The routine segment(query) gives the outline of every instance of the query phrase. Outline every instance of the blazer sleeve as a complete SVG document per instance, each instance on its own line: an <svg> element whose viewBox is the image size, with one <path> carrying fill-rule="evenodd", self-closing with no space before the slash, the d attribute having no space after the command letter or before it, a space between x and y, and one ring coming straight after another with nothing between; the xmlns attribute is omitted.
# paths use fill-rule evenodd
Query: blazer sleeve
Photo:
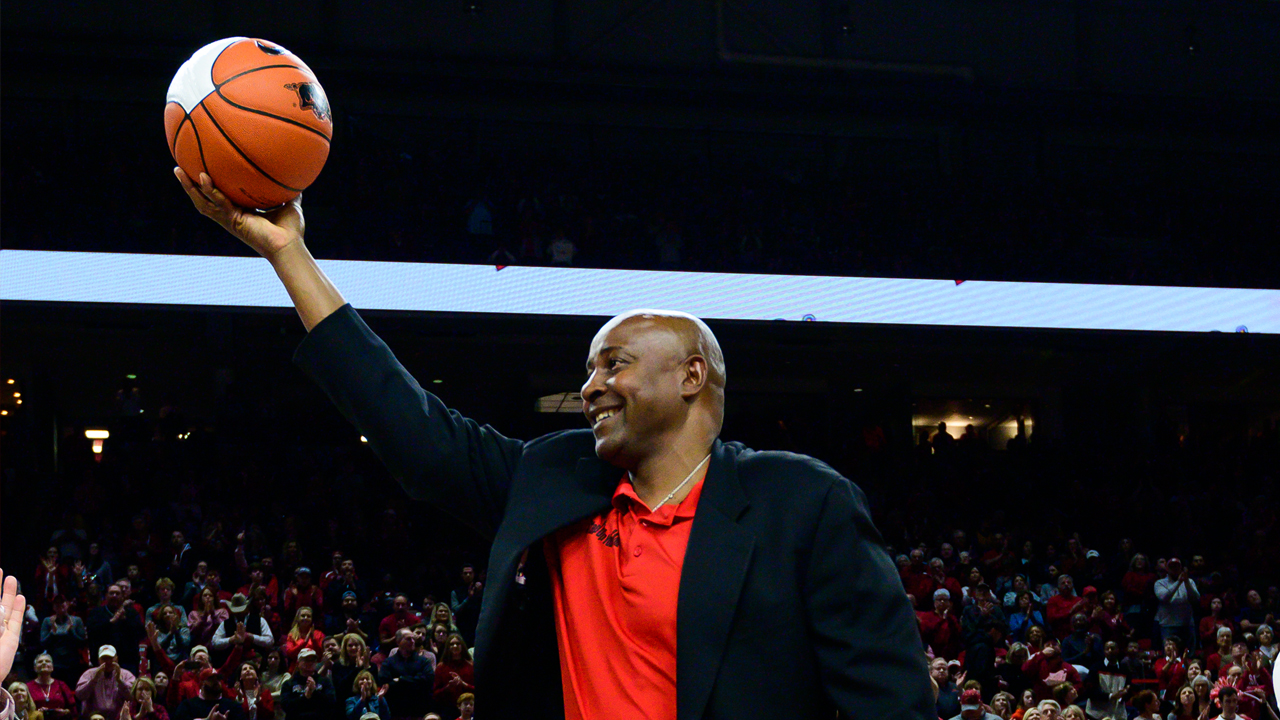
<svg viewBox="0 0 1280 720"><path fill-rule="evenodd" d="M348 303L315 326L297 349L293 361L323 389L340 411L357 429L412 499L430 501L492 539L500 523L512 477L524 445L447 408L441 400L422 388Z"/></svg>
<svg viewBox="0 0 1280 720"><path fill-rule="evenodd" d="M814 537L804 587L808 619L824 687L834 704L849 717L905 718L935 720L936 712L917 623L891 559L881 546L881 537L871 522L864 493L847 480L839 476L828 488Z"/></svg>

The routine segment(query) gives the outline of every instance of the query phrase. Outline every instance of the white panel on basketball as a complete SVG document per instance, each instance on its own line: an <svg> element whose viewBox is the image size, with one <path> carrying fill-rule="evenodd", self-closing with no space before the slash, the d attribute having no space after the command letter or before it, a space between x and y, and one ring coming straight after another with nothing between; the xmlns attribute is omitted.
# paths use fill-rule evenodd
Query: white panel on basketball
<svg viewBox="0 0 1280 720"><path fill-rule="evenodd" d="M248 38L242 37L230 37L211 43L198 50L183 64L175 75L167 92L166 102L175 102L181 105L188 114L206 97L215 90L212 78L212 65L222 51L237 42Z"/></svg>

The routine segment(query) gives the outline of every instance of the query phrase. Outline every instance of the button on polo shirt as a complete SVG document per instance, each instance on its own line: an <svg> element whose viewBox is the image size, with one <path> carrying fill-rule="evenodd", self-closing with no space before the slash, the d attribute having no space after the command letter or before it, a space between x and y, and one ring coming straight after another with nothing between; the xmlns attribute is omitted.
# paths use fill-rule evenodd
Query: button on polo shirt
<svg viewBox="0 0 1280 720"><path fill-rule="evenodd" d="M706 471L679 505L667 505L652 511L640 500L627 476L618 484L609 511L580 521L553 533L544 544L554 595L557 633L567 720L617 719L676 720L676 624L680 574Z"/></svg>

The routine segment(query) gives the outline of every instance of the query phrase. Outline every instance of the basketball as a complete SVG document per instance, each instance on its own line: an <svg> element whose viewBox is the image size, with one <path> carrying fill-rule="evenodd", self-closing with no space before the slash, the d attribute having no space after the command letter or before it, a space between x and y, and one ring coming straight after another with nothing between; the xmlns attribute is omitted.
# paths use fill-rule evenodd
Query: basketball
<svg viewBox="0 0 1280 720"><path fill-rule="evenodd" d="M311 69L300 58L278 45L262 39L235 37L216 41L196 51L180 68L168 88L164 118L167 141L176 163L197 183L201 172L208 173L215 186L235 204L250 208L263 209L279 206L296 197L316 179L327 160L332 134L332 116L326 95Z"/></svg>

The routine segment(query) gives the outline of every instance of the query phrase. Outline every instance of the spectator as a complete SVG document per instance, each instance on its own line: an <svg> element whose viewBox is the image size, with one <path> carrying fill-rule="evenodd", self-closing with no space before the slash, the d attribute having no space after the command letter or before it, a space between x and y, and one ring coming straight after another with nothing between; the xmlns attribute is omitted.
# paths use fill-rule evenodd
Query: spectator
<svg viewBox="0 0 1280 720"><path fill-rule="evenodd" d="M1037 625L1033 625L1027 629L1025 642L1030 652L1033 654L1040 651L1044 648L1049 637L1045 629L1041 626Z"/></svg>
<svg viewBox="0 0 1280 720"><path fill-rule="evenodd" d="M1215 676L1220 676L1225 669L1224 664L1229 667L1231 663L1231 654L1233 633L1230 627L1220 627L1216 633L1216 646L1215 651L1209 654L1206 659L1206 669Z"/></svg>
<svg viewBox="0 0 1280 720"><path fill-rule="evenodd" d="M163 572L169 576L181 578L190 576L193 570L193 559L192 546L186 541L185 534L180 530L174 530L170 539L171 556Z"/></svg>
<svg viewBox="0 0 1280 720"><path fill-rule="evenodd" d="M927 612L917 612L921 638L935 655L949 660L957 658L962 647L961 622L959 616L952 612L951 593L944 589L934 590L933 599L934 609Z"/></svg>
<svg viewBox="0 0 1280 720"><path fill-rule="evenodd" d="M1123 576L1121 583L1123 591L1126 620L1133 628L1145 628L1144 619L1149 618L1149 609L1155 604L1154 585L1158 576L1150 568L1147 556L1138 552L1131 558L1129 571Z"/></svg>
<svg viewBox="0 0 1280 720"><path fill-rule="evenodd" d="M1214 710L1214 701L1212 697L1212 683L1208 676L1204 675L1200 675L1190 683L1196 696L1197 717L1211 717Z"/></svg>
<svg viewBox="0 0 1280 720"><path fill-rule="evenodd" d="M1059 640L1065 639L1072 631L1071 617L1085 607L1086 602L1085 598L1077 596L1075 592L1073 579L1070 575L1062 574L1057 578L1057 594L1047 600L1046 607L1046 614L1052 634Z"/></svg>
<svg viewBox="0 0 1280 720"><path fill-rule="evenodd" d="M1239 717L1248 717L1237 714L1239 702L1238 692L1235 687L1227 686L1220 688L1218 695L1218 702L1221 707L1221 714L1214 720L1235 720Z"/></svg>
<svg viewBox="0 0 1280 720"><path fill-rule="evenodd" d="M474 712L475 701L475 697L473 693L468 692L462 694L458 697L457 704L459 715L458 720L472 720Z"/></svg>
<svg viewBox="0 0 1280 720"><path fill-rule="evenodd" d="M438 602L433 607L430 623L435 624L443 624L447 626L451 633L459 631L448 603Z"/></svg>
<svg viewBox="0 0 1280 720"><path fill-rule="evenodd" d="M338 568L338 575L331 580L325 590L325 608L332 608L335 613L340 612L340 606L346 594L351 592L356 598L357 604L368 595L364 582L357 575L354 562L351 558L342 558Z"/></svg>
<svg viewBox="0 0 1280 720"><path fill-rule="evenodd" d="M956 579L948 576L942 558L935 557L930 560L928 566L928 572L931 583L928 596L932 597L938 589L945 589L949 591L953 607L957 604L962 602L964 595L964 589Z"/></svg>
<svg viewBox="0 0 1280 720"><path fill-rule="evenodd" d="M363 638L358 633L350 633L341 636L339 657L330 669L335 688L335 697L340 707L346 707L346 701L356 689L355 677L361 672L372 668L369 650Z"/></svg>
<svg viewBox="0 0 1280 720"><path fill-rule="evenodd" d="M180 605L187 607L200 606L199 598L208 581L208 562L201 560L196 563L188 581L184 587Z"/></svg>
<svg viewBox="0 0 1280 720"><path fill-rule="evenodd" d="M473 596L473 587L477 579L474 564L468 563L462 566L460 573L461 583L450 592L450 609L456 615L462 607L470 602Z"/></svg>
<svg viewBox="0 0 1280 720"><path fill-rule="evenodd" d="M1256 634L1259 644L1258 651L1268 662L1274 666L1278 655L1280 652L1280 646L1276 645L1274 629L1269 625L1264 624L1259 627Z"/></svg>
<svg viewBox="0 0 1280 720"><path fill-rule="evenodd" d="M312 584L312 575L309 567L301 566L295 570L295 581L284 591L284 615L286 619L294 617L299 610L304 607L310 608L314 615L323 612L323 595L319 587Z"/></svg>
<svg viewBox="0 0 1280 720"><path fill-rule="evenodd" d="M422 625L422 619L410 610L410 602L407 595L399 594L393 598L393 612L384 618L379 625L379 638L380 646L385 648L391 646L397 642L399 630L406 628L414 628Z"/></svg>
<svg viewBox="0 0 1280 720"><path fill-rule="evenodd" d="M166 697L166 706L175 709L183 702L199 695L202 683L201 674L206 668L212 668L208 649L204 646L194 646L189 659L168 668L172 674L169 691ZM216 669L219 678L232 676L237 670L241 661L242 648L238 646L232 650L224 664ZM160 655L157 659L161 666L167 661L167 657Z"/></svg>
<svg viewBox="0 0 1280 720"><path fill-rule="evenodd" d="M1016 608L1019 594L1030 589L1028 579L1025 574L1019 573L1011 577L1006 576L1001 578L997 581L998 593L1003 591L1002 600L1002 605L1008 614Z"/></svg>
<svg viewBox="0 0 1280 720"><path fill-rule="evenodd" d="M274 638L271 628L258 612L251 612L249 600L245 595L237 593L226 605L230 617L219 624L212 637L210 645L216 659L221 661L234 645L244 646L244 659L257 658L257 652L264 652L274 647Z"/></svg>
<svg viewBox="0 0 1280 720"><path fill-rule="evenodd" d="M225 622L230 616L229 611L219 603L215 586L206 583L198 592L196 605L188 615L188 626L192 643L208 646L211 641L219 625Z"/></svg>
<svg viewBox="0 0 1280 720"><path fill-rule="evenodd" d="M1239 613L1239 626L1242 632L1249 633L1255 633L1263 624L1273 624L1275 620L1274 613L1266 608L1263 603L1261 593L1255 589L1250 589L1246 595L1246 603Z"/></svg>
<svg viewBox="0 0 1280 720"><path fill-rule="evenodd" d="M261 590L266 599L268 605L274 608L279 605L279 593L277 579L273 576L267 579L262 562L255 562L246 566L247 573L249 582L238 589L238 592L252 598L257 591ZM237 553L242 553L243 545L237 549ZM238 554L238 558L242 556Z"/></svg>
<svg viewBox="0 0 1280 720"><path fill-rule="evenodd" d="M166 605L171 605L177 609L179 616L179 625L184 628L188 627L188 616L184 607L172 602L175 585L171 579L164 577L155 582L156 602L147 609L144 617L145 621L159 621L158 612L160 608Z"/></svg>
<svg viewBox="0 0 1280 720"><path fill-rule="evenodd" d="M98 650L99 665L85 671L81 676L76 686L75 695L81 703L82 711L85 716L100 712L106 718L117 718L129 695L130 690L136 679L133 673L122 667L117 660L117 649L109 644L103 644Z"/></svg>
<svg viewBox="0 0 1280 720"><path fill-rule="evenodd" d="M1052 699L1044 699L1038 703L1037 708L1043 720L1058 720L1061 716L1061 707L1060 703Z"/></svg>
<svg viewBox="0 0 1280 720"><path fill-rule="evenodd" d="M42 653L35 658L34 668L37 676L27 683L28 690L38 710L42 712L45 720L71 720L77 714L76 698L71 688L63 681L54 677L54 661L49 653Z"/></svg>
<svg viewBox="0 0 1280 720"><path fill-rule="evenodd" d="M160 608L157 622L147 621L145 628L149 639L154 638L154 645L159 647L174 663L188 657L192 642L189 629L180 624L181 611L175 606L167 604Z"/></svg>
<svg viewBox="0 0 1280 720"><path fill-rule="evenodd" d="M1082 613L1077 613L1071 618L1073 632L1061 642L1061 648L1064 661L1074 666L1083 675L1087 675L1089 669L1102 660L1102 651L1103 643L1100 637L1089 631L1090 624L1088 615Z"/></svg>
<svg viewBox="0 0 1280 720"><path fill-rule="evenodd" d="M969 677L979 681L987 687L993 687L997 646L1003 648L1005 635L1007 631L1007 621L988 585L984 582L975 586L972 591L973 603L964 609L962 616L962 625L965 650L965 667Z"/></svg>
<svg viewBox="0 0 1280 720"><path fill-rule="evenodd" d="M285 651L291 673L297 673L297 661L303 649L309 649L315 654L321 650L325 636L320 630L314 627L312 622L313 612L311 607L304 606L297 611L293 625L285 639Z"/></svg>
<svg viewBox="0 0 1280 720"><path fill-rule="evenodd" d="M916 548L909 553L909 564L900 570L900 575L905 589L910 596L916 599L916 605L917 609L927 602L931 602L933 590L933 580L925 563L923 550Z"/></svg>
<svg viewBox="0 0 1280 720"><path fill-rule="evenodd" d="M1195 583L1189 576L1189 571L1185 569L1177 558L1171 558L1166 565L1167 577L1157 581L1154 588L1158 604L1155 621L1161 627L1161 640L1173 636L1196 638L1196 630L1194 610L1199 601L1199 593Z"/></svg>
<svg viewBox="0 0 1280 720"><path fill-rule="evenodd" d="M44 716L43 712L37 708L28 689L27 685L19 681L15 681L8 686L7 690L14 702L14 712L11 720L43 720Z"/></svg>
<svg viewBox="0 0 1280 720"><path fill-rule="evenodd" d="M1090 691L1085 708L1086 715L1095 720L1111 717L1120 717L1123 710L1123 700L1129 688L1129 677L1122 667L1120 645L1115 641L1107 641L1103 647L1103 659L1090 669Z"/></svg>
<svg viewBox="0 0 1280 720"><path fill-rule="evenodd" d="M448 636L450 632L449 628L445 625L441 624L435 624L432 628L431 632L426 641L427 648L438 658L442 657L446 648Z"/></svg>
<svg viewBox="0 0 1280 720"><path fill-rule="evenodd" d="M548 245L547 252L553 266L571 266L577 253L577 247L566 235L563 229L557 229Z"/></svg>
<svg viewBox="0 0 1280 720"><path fill-rule="evenodd" d="M53 598L52 605L53 614L42 621L40 629L40 644L52 659L54 677L67 684L76 683L85 668L81 653L88 647L87 629L81 618L69 614L66 596L58 595Z"/></svg>
<svg viewBox="0 0 1280 720"><path fill-rule="evenodd" d="M1170 693L1175 691L1186 683L1187 676L1186 667L1186 660L1181 639L1174 634L1164 639L1163 648L1164 655L1155 662L1154 668L1158 682L1159 693L1163 699L1174 700Z"/></svg>
<svg viewBox="0 0 1280 720"><path fill-rule="evenodd" d="M35 586L41 589L39 594L34 596L40 610L47 612L51 607L55 596L70 594L73 590L71 583L71 572L69 568L60 562L60 550L56 545L52 545L47 548L45 555L41 557L34 574Z"/></svg>
<svg viewBox="0 0 1280 720"><path fill-rule="evenodd" d="M1220 628L1226 628L1234 631L1234 624L1230 619L1223 617L1223 599L1216 597L1209 602L1209 614L1199 621L1199 634L1200 646L1204 648L1213 648L1216 644L1217 634Z"/></svg>
<svg viewBox="0 0 1280 720"><path fill-rule="evenodd" d="M297 671L284 686L281 695L286 717L290 720L331 720L336 710L336 702L334 688L331 680L317 672L318 662L317 653L312 647L302 647L297 654L296 664Z"/></svg>
<svg viewBox="0 0 1280 720"><path fill-rule="evenodd" d="M391 720L391 715L389 707L384 695L387 691L385 687L378 688L372 672L366 669L359 671L353 682L353 686L350 690L350 696L345 700L344 704L347 720L362 720L366 713L374 712L379 720Z"/></svg>
<svg viewBox="0 0 1280 720"><path fill-rule="evenodd" d="M139 644L146 637L140 613L126 602L123 588L118 584L112 584L107 590L105 605L94 609L89 613L85 623L88 634L88 646L95 654L103 645L112 645L115 649L112 654L112 663L118 663L131 673L137 670L140 659L138 649ZM116 650L120 654L117 661ZM119 713L118 706L114 712Z"/></svg>
<svg viewBox="0 0 1280 720"><path fill-rule="evenodd" d="M169 674L162 670L157 670L153 675L153 683L155 687L155 701L165 706L167 712L169 708L167 704L168 691L170 684L170 679Z"/></svg>
<svg viewBox="0 0 1280 720"><path fill-rule="evenodd" d="M157 695L157 688L153 681L146 677L140 677L134 682L130 695L130 699L122 709L119 720L169 720L169 714L163 704L156 701Z"/></svg>
<svg viewBox="0 0 1280 720"><path fill-rule="evenodd" d="M1011 639L1022 641L1026 639L1028 630L1034 626L1043 627L1045 620L1043 615L1034 605L1034 595L1028 590L1023 590L1018 593L1014 610L1008 615L1009 634Z"/></svg>
<svg viewBox="0 0 1280 720"><path fill-rule="evenodd" d="M387 702L394 710L397 717L421 715L426 710L434 690L436 659L434 655L418 653L414 632L407 628L402 628L396 632L394 639L396 647L383 662L379 671L379 681L390 686L387 695Z"/></svg>
<svg viewBox="0 0 1280 720"><path fill-rule="evenodd" d="M241 704L227 695L218 670L210 666L200 670L198 674L199 690L197 694L181 702L175 709L172 715L172 720L198 720L202 719L215 720L222 718L229 720L247 720Z"/></svg>
<svg viewBox="0 0 1280 720"><path fill-rule="evenodd" d="M263 687L271 693L274 707L276 720L284 720L284 711L281 696L283 689L292 677L287 671L287 666L282 652L278 648L271 650L266 654L260 680ZM257 720L268 720L263 717Z"/></svg>
<svg viewBox="0 0 1280 720"><path fill-rule="evenodd" d="M452 633L448 639L445 655L437 661L434 676L434 699L438 710L444 714L456 707L458 697L465 692L474 692L474 676L473 665L468 655L465 641L459 633Z"/></svg>
<svg viewBox="0 0 1280 720"><path fill-rule="evenodd" d="M998 716L986 710L982 704L980 691L976 689L963 691L960 697L960 713L952 718L952 720L998 720Z"/></svg>
<svg viewBox="0 0 1280 720"><path fill-rule="evenodd" d="M1104 641L1126 642L1133 634L1133 630L1128 624L1119 606L1118 600L1115 592L1108 590L1101 593L1101 603L1092 609L1090 616L1091 626L1090 630Z"/></svg>
<svg viewBox="0 0 1280 720"><path fill-rule="evenodd" d="M1190 685L1183 685L1177 690L1176 695L1173 695L1174 703L1173 709L1168 714L1165 720L1196 720L1199 714L1196 704L1196 693Z"/></svg>
<svg viewBox="0 0 1280 720"><path fill-rule="evenodd" d="M342 575L341 568L344 558L344 553L340 550L333 550L330 555L331 559L331 567L322 576L319 582L319 586L322 592L327 592L330 584L336 579Z"/></svg>
<svg viewBox="0 0 1280 720"><path fill-rule="evenodd" d="M358 597L356 592L348 590L342 594L339 603L332 605L338 610L335 614L326 616L326 631L328 635L337 635L354 634L359 635L367 646L369 639L369 634L363 625L364 617L360 610Z"/></svg>
<svg viewBox="0 0 1280 720"><path fill-rule="evenodd" d="M1064 661L1057 641L1049 638L1042 652L1034 653L1023 667L1023 671L1034 683L1033 688L1036 698L1042 701L1052 698L1052 688L1063 682L1070 682L1079 693L1083 685L1080 675L1073 666Z"/></svg>
<svg viewBox="0 0 1280 720"><path fill-rule="evenodd" d="M103 556L100 543L94 542L89 544L87 556L81 561L77 561L73 566L72 580L78 587L83 588L92 583L101 588L110 585L114 578L111 565Z"/></svg>
<svg viewBox="0 0 1280 720"><path fill-rule="evenodd" d="M260 682L256 666L251 662L241 662L239 677L234 689L234 697L243 710L246 720L271 720L275 717L274 698L271 690Z"/></svg>
<svg viewBox="0 0 1280 720"><path fill-rule="evenodd" d="M1010 720L1016 705L1016 701L1014 695L1006 691L1002 691L995 693L990 703L991 713L997 716L1003 720Z"/></svg>
<svg viewBox="0 0 1280 720"><path fill-rule="evenodd" d="M1021 698L1025 690L1029 690L1032 686L1032 682L1022 671L1023 666L1030 656L1026 645L1019 642L1013 642L1009 647L1008 651L997 664L995 670L996 686L1005 688L1016 698ZM1016 712L1018 708L1013 708L1010 712Z"/></svg>

